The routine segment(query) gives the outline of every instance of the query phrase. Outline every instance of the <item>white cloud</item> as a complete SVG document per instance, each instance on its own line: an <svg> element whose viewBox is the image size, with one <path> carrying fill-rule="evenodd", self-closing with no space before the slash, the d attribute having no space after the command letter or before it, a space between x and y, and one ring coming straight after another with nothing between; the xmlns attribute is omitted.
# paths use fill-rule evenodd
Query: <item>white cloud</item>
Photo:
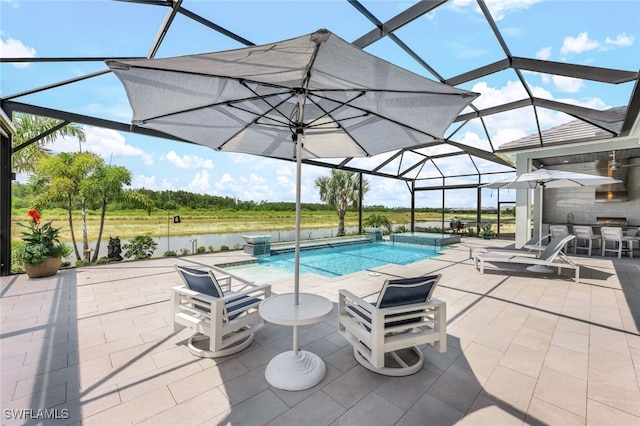
<svg viewBox="0 0 640 426"><path fill-rule="evenodd" d="M582 32L576 37L566 36L560 51L563 54L569 54L573 53L577 54L596 49L600 47L600 43L594 40L590 40L587 32Z"/></svg>
<svg viewBox="0 0 640 426"><path fill-rule="evenodd" d="M537 53L536 51L535 58L543 60L547 60L551 57L552 47L542 47Z"/></svg>
<svg viewBox="0 0 640 426"><path fill-rule="evenodd" d="M552 79L552 80L555 85L560 91L568 93L577 93L584 85L583 80L570 77L560 76L555 74Z"/></svg>
<svg viewBox="0 0 640 426"><path fill-rule="evenodd" d="M526 9L543 0L486 0L486 4L492 15L495 21L500 21L508 14L514 11ZM482 13L475 0L453 0L453 7L458 10L463 9L469 6L473 7L478 13Z"/></svg>
<svg viewBox="0 0 640 426"><path fill-rule="evenodd" d="M383 205L391 207L409 207L411 200L410 194L406 184L402 181L391 179L379 178L371 176L365 176L370 182L369 190L364 197L363 204L368 206L375 205Z"/></svg>
<svg viewBox="0 0 640 426"><path fill-rule="evenodd" d="M528 96L526 91L520 82L508 81L505 86L499 88L495 88L488 85L488 83L483 81L475 84L471 90L479 93L482 95L474 101L474 104L482 109L526 98Z"/></svg>
<svg viewBox="0 0 640 426"><path fill-rule="evenodd" d="M214 165L212 160L203 158L196 155L187 155L179 156L173 149L161 158L179 168L188 169L202 168L207 169L213 169Z"/></svg>
<svg viewBox="0 0 640 426"><path fill-rule="evenodd" d="M207 193L211 191L211 186L209 180L210 177L208 172L206 170L202 170L196 174L192 181L189 183L187 187L190 192L201 193Z"/></svg>
<svg viewBox="0 0 640 426"><path fill-rule="evenodd" d="M113 156L140 157L145 165L149 166L153 165L153 155L141 149L132 145L126 143L125 137L120 133L114 130L102 128L85 126L84 129L86 137L86 141L81 144L75 139L61 138L49 146L53 152L76 152L80 150L93 152L100 155L108 164Z"/></svg>
<svg viewBox="0 0 640 426"><path fill-rule="evenodd" d="M147 176L139 174L133 175L131 187L134 188L143 188L151 190L157 190L158 188L156 181L156 176Z"/></svg>
<svg viewBox="0 0 640 426"><path fill-rule="evenodd" d="M25 46L21 41L13 39L8 39L5 41L0 38L0 56L7 58L16 58L20 57L33 58L36 54L36 50L33 48ZM29 63L21 63L17 62L11 64L17 68L24 68L28 67Z"/></svg>
<svg viewBox="0 0 640 426"><path fill-rule="evenodd" d="M611 39L610 37L606 37L605 42L608 46L609 45L620 47L624 47L633 45L635 37L633 36L629 36L625 33L620 33L622 34L617 35L615 39Z"/></svg>

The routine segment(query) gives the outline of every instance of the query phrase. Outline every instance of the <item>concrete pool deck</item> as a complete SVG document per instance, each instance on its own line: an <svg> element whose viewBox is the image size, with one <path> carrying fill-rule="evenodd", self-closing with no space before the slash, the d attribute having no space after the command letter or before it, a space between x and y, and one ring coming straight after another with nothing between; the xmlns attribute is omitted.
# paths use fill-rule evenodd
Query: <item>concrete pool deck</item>
<svg viewBox="0 0 640 426"><path fill-rule="evenodd" d="M3 425L38 423L23 419L43 408L66 419L48 420L46 424L107 425L111 424L188 425L194 424L275 425L307 424L318 425L452 425L521 424L640 425L640 258L569 256L581 266L581 284L574 284L569 274L534 275L519 267L507 273L492 267L482 276L468 258L468 246L509 246L509 241L464 238L436 257L406 266L377 267L380 276L373 277L364 271L333 279L304 274L300 279L303 292L321 294L337 304L338 289L347 288L360 296L378 290L384 278L437 272L444 275L434 296L448 303L448 352L441 354L424 347L425 365L418 374L402 378L382 377L361 367L353 357L351 348L338 333L336 315L321 323L300 328L301 347L323 357L328 373L321 383L307 391L289 392L270 387L263 376L266 365L273 356L291 348L291 327L267 324L249 348L235 355L218 359L200 359L190 355L185 345L189 331L173 332L170 316L169 288L179 282L173 263L202 267L251 259L241 251L85 267L60 271L55 277L30 280L23 274L1 278L1 369ZM274 294L292 292L291 278L271 282Z"/></svg>

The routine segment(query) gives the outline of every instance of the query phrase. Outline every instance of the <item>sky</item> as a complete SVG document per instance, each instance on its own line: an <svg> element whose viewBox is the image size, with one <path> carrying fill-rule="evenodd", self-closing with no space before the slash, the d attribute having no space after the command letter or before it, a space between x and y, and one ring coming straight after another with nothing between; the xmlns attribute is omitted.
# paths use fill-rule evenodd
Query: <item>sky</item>
<svg viewBox="0 0 640 426"><path fill-rule="evenodd" d="M295 201L295 164L243 154L215 152L209 148L84 125L87 138L81 149L96 152L109 163L125 166L133 173L132 187L159 190L180 190L257 201ZM640 1L587 1L490 0L486 3L514 56L634 71L640 69ZM166 8L111 1L0 0L0 57L146 56L164 17ZM350 42L371 30L372 25L346 1L222 1L184 0L182 6L259 45L308 33L324 27ZM475 0L454 0L398 30L396 34L405 41L446 79L505 58L499 45L489 34ZM122 86L115 76L108 74L71 85L17 97L16 101L37 104L130 124L131 110ZM580 80L529 73L526 77L535 96L602 110L627 104L632 84L613 86ZM0 96L4 97L106 69L103 62L26 63L0 63ZM155 56L164 57L240 48L239 44L179 14ZM481 94L474 104L481 109L522 99L524 91L513 72L502 72L459 86ZM487 126L495 147L533 133L536 124L530 113L518 111L487 117ZM410 194L404 182L367 176L371 185L364 204L410 207ZM370 52L428 78L435 78L387 38L366 48ZM313 180L330 173L327 168L303 166L302 202L321 202ZM384 22L414 3L403 1L364 1L360 2ZM480 123L471 123L455 135L456 140L483 149L491 148ZM447 191L445 204L449 207L475 207L475 190ZM538 110L541 127L552 128L573 118L550 110ZM446 158L437 166L446 174L463 173L474 165ZM417 207L440 206L442 196L439 191L427 191L416 196ZM77 140L61 140L50 146L54 152L79 150ZM492 191L483 196L483 205L495 205L496 196ZM504 194L502 201L513 199L513 194ZM487 171L496 166L484 163Z"/></svg>

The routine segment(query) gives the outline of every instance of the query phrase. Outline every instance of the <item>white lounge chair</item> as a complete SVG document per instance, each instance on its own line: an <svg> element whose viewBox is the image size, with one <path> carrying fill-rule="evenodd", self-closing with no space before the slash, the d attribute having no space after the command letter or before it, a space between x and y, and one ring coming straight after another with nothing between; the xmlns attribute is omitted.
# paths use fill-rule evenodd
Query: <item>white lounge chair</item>
<svg viewBox="0 0 640 426"><path fill-rule="evenodd" d="M489 247L469 247L469 258L475 260L475 255L478 253L497 252L502 253L513 253L516 255L524 254L529 255L531 254L536 255L546 248L545 241L552 236L549 234L542 236L542 244L539 243L539 237L536 235L529 240L519 249L511 248Z"/></svg>
<svg viewBox="0 0 640 426"><path fill-rule="evenodd" d="M381 290L376 303L371 303L344 289L339 290L339 331L353 347L356 360L364 367L377 373L390 376L404 376L412 374L420 370L424 362L424 357L418 345L431 343L438 352L446 352L446 302L431 298L441 274L414 278L386 280Z"/></svg>
<svg viewBox="0 0 640 426"><path fill-rule="evenodd" d="M231 276L216 277L212 270L205 272L196 269L175 265L175 268L185 284L171 288L172 308L172 318L174 322L174 332L186 328L192 329L195 333L189 340L188 345L189 351L195 356L212 358L230 355L241 351L252 343L255 331L264 326L264 321L259 315L258 306L262 300L271 296L271 286L267 285L246 288L237 292L231 291Z"/></svg>
<svg viewBox="0 0 640 426"><path fill-rule="evenodd" d="M475 256L476 262L476 269L477 267L482 275L484 272L485 263L506 263L544 266L549 267L558 268L558 274L561 273L562 268L574 269L575 273L575 282L579 283L579 266L573 263L562 250L569 242L576 238L574 235L562 235L552 239L549 243L544 251L537 257L532 255L494 252L480 253Z"/></svg>

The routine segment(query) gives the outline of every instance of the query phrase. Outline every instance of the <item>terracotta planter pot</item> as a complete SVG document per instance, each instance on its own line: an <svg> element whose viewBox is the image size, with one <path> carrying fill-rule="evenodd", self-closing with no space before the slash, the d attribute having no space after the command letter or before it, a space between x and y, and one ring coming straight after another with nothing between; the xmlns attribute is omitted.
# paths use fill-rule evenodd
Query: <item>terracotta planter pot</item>
<svg viewBox="0 0 640 426"><path fill-rule="evenodd" d="M37 265L22 264L26 273L29 278L39 278L52 276L56 274L61 264L61 257L55 258L50 258Z"/></svg>

